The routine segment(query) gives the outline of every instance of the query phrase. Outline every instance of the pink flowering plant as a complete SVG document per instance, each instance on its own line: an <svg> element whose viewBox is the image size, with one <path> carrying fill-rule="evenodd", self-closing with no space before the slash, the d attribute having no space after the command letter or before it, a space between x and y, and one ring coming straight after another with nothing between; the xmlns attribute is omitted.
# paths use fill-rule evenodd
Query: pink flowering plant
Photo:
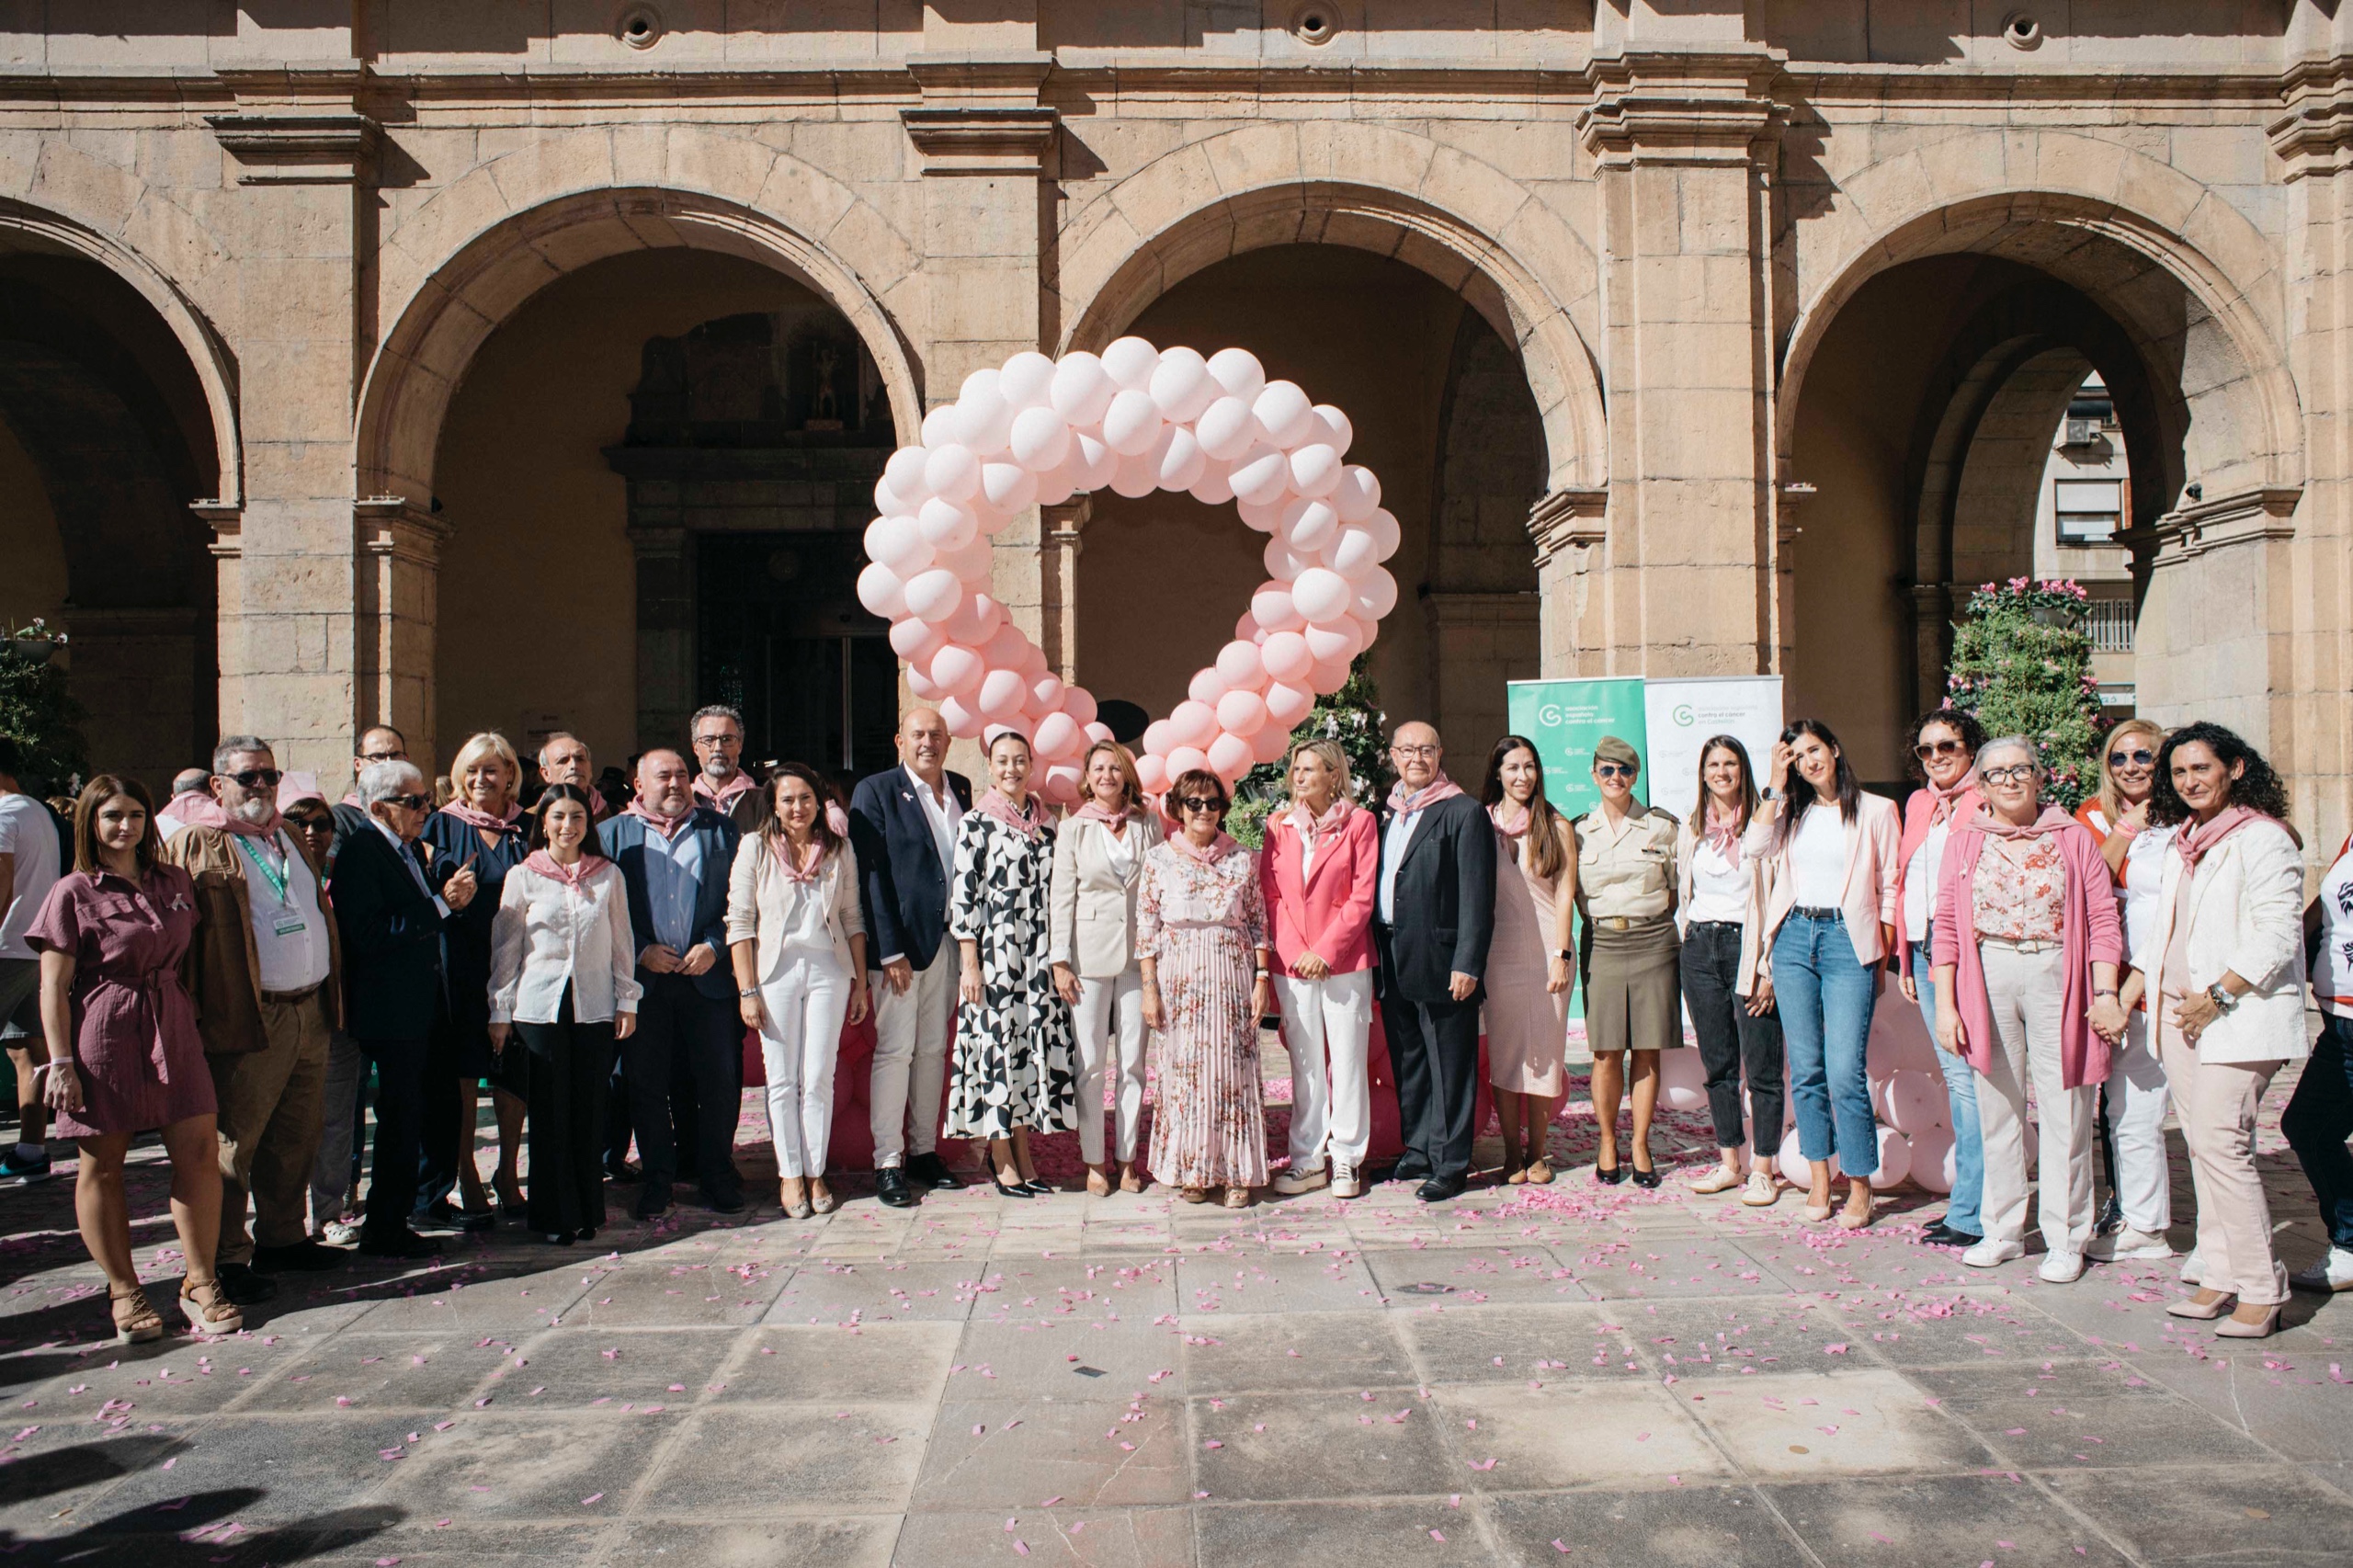
<svg viewBox="0 0 2353 1568"><path fill-rule="evenodd" d="M2044 800L2072 811L2097 787L2097 748L2110 722L2103 712L2090 663L2092 642L2083 622L2088 593L2075 580L2031 580L2019 576L2003 584L1985 583L1972 597L1957 630L1949 666L1948 695L1952 706L1974 713L1989 735L2023 734L2037 745L2047 778Z"/></svg>

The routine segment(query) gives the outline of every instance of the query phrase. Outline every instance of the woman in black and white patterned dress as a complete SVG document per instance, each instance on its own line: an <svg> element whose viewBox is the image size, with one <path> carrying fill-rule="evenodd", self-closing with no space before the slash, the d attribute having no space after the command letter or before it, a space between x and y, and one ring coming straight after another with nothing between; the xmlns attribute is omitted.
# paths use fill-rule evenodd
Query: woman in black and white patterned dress
<svg viewBox="0 0 2353 1568"><path fill-rule="evenodd" d="M1055 831L1044 804L1028 789L1033 754L1019 733L1005 730L993 738L988 753L992 788L960 822L947 928L961 949L960 1007L949 1070L945 1136L986 1140L999 1194L1026 1199L1053 1190L1037 1177L1028 1134L1076 1127L1074 1033L1071 1017L1053 983L1049 959L1048 907Z"/></svg>

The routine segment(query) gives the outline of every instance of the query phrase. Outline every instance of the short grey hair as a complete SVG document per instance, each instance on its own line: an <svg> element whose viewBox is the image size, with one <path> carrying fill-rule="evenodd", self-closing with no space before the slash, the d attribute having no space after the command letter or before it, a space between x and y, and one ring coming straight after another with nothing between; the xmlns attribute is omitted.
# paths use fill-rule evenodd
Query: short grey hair
<svg viewBox="0 0 2353 1568"><path fill-rule="evenodd" d="M213 752L210 764L211 774L218 776L228 773L234 757L241 754L261 754L269 756L274 759L274 748L261 737L249 734L222 736Z"/></svg>
<svg viewBox="0 0 2353 1568"><path fill-rule="evenodd" d="M2032 741L2021 734L2008 734L1988 740L1978 749L1976 763L1981 774L1995 753L2015 751L2025 753L2026 760L2040 770L2040 758L2039 750Z"/></svg>
<svg viewBox="0 0 2353 1568"><path fill-rule="evenodd" d="M188 767L173 776L172 792L175 796L192 793L202 793L206 791L210 773L205 768Z"/></svg>
<svg viewBox="0 0 2353 1568"><path fill-rule="evenodd" d="M370 765L360 771L354 788L363 805L369 806L400 795L420 792L425 783L425 775L415 763L400 760L389 760Z"/></svg>
<svg viewBox="0 0 2353 1568"><path fill-rule="evenodd" d="M690 737L703 719L712 717L724 718L734 724L741 735L745 730L744 716L740 710L733 706L722 704L714 704L702 707L692 715L689 723Z"/></svg>

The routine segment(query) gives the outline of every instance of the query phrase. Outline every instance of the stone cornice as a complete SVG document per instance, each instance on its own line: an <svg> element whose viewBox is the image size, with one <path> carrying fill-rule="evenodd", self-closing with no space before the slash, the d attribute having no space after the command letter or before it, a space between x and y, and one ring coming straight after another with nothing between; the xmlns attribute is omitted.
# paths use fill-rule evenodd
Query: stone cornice
<svg viewBox="0 0 2353 1568"><path fill-rule="evenodd" d="M2280 95L2287 100L2287 112L2269 122L2266 128L2272 148L2285 165L2283 178L2290 182L2309 176L2332 175L2353 165L2353 58L2336 56L2300 60L2280 77Z"/></svg>
<svg viewBox="0 0 2353 1568"><path fill-rule="evenodd" d="M2120 530L2112 541L2131 548L2136 555L2154 554L2161 564L2189 560L2211 551L2245 543L2290 539L2296 532L2292 516L2302 494L2302 486L2259 487L2177 507L2147 526Z"/></svg>
<svg viewBox="0 0 2353 1568"><path fill-rule="evenodd" d="M1050 106L924 107L902 109L901 117L911 140L925 157L925 176L1038 176L1043 173L1056 137L1060 112Z"/></svg>
<svg viewBox="0 0 2353 1568"><path fill-rule="evenodd" d="M1606 540L1606 515L1609 494L1607 488L1557 490L1547 494L1530 508L1527 526L1537 549L1539 565L1570 549L1597 547Z"/></svg>
<svg viewBox="0 0 2353 1568"><path fill-rule="evenodd" d="M425 506L401 495L364 497L354 503L354 516L358 527L360 547L370 555L400 559L426 565L437 564L440 548L455 533L452 526L436 516Z"/></svg>
<svg viewBox="0 0 2353 1568"><path fill-rule="evenodd" d="M239 164L238 184L246 185L290 184L354 184L369 176L381 139L381 128L368 116L347 112L293 112L216 114L204 117L219 142Z"/></svg>
<svg viewBox="0 0 2353 1568"><path fill-rule="evenodd" d="M1787 111L1768 95L1784 62L1775 51L1657 51L1597 55L1586 71L1586 82L1594 101L1577 117L1580 134L1600 168L1626 167L1640 164L1746 165L1774 134Z"/></svg>

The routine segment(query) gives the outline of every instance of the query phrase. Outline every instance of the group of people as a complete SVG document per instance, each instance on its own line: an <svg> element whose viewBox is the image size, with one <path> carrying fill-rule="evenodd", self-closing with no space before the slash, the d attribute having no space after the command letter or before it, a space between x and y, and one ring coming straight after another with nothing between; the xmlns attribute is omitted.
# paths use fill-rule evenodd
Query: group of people
<svg viewBox="0 0 2353 1568"><path fill-rule="evenodd" d="M41 1158L40 1116L82 1148L76 1211L126 1338L164 1332L132 1270L121 1168L132 1135L162 1131L195 1325L231 1329L281 1270L339 1267L347 1254L427 1256L435 1225L483 1228L503 1212L559 1244L597 1236L609 1182L636 1181L635 1214L658 1218L685 1182L723 1215L748 1208L734 1149L746 1035L757 1037L784 1214L828 1213L835 1073L846 1026L873 1020L870 1098L876 1197L899 1209L961 1184L938 1141L974 1142L1002 1198L1042 1196L1032 1140L1074 1129L1093 1194L1166 1186L1188 1202L1365 1189L1373 1131L1370 1060L1378 1019L1395 1081L1403 1153L1388 1173L1438 1203L1470 1184L1483 1071L1502 1128L1505 1183L1552 1182L1548 1134L1567 1090L1570 996L1582 986L1601 1182L1660 1186L1650 1142L1664 1051L1697 1040L1720 1159L1692 1187L1772 1205L1787 1097L1808 1172L1806 1218L1868 1226L1880 1149L1865 1062L1881 970L1917 1006L1938 1049L1956 1142L1951 1200L1927 1237L1987 1267L2024 1255L2031 1085L2046 1280L2075 1279L2088 1258L2168 1256L2165 1106L2179 1112L2200 1204L2188 1298L2170 1309L2240 1336L2270 1333L2287 1290L2252 1157L2256 1102L2280 1066L2313 1053L2303 1022L2304 954L2326 1028L2285 1118L2336 1244L2297 1284L2353 1289L2353 858L2341 850L2309 909L2281 786L2258 754L2221 726L2121 724L2106 738L2097 795L2074 816L2046 805L2036 749L1940 709L1914 726L1919 788L1904 807L1866 791L1829 728L1800 719L1774 744L1761 786L1738 739L1707 741L1688 819L1641 799L1642 757L1614 736L1594 747L1594 808L1571 821L1550 802L1537 745L1515 734L1494 745L1475 800L1448 777L1437 731L1410 722L1391 737L1395 787L1371 807L1335 741L1298 742L1257 851L1228 835L1229 789L1204 770L1148 799L1128 748L1105 738L1085 755L1081 804L1058 817L1032 786L1033 751L1017 729L986 736L984 789L947 768L948 725L929 708L904 715L896 767L862 779L848 801L800 763L746 774L740 715L714 707L694 716L691 752L646 751L625 807L611 811L576 736L547 741L530 808L517 752L487 732L459 748L442 804L392 729L361 735L352 792L335 806L254 735L224 738L204 781L158 812L136 779L101 775L77 799L64 866L45 811L37 834L0 754L0 1024L19 1038L20 1169ZM1293 1078L1287 1165L1271 1169L1258 1062L1260 1019L1278 1011ZM478 1094L490 1086L500 1147L487 1187L475 1153ZM374 1072L375 1131L364 1203L358 1202L362 1083ZM2095 1213L2094 1144L2106 1149L2119 1223ZM1148 1060L1157 1077L1149 1142L1142 1134Z"/></svg>

